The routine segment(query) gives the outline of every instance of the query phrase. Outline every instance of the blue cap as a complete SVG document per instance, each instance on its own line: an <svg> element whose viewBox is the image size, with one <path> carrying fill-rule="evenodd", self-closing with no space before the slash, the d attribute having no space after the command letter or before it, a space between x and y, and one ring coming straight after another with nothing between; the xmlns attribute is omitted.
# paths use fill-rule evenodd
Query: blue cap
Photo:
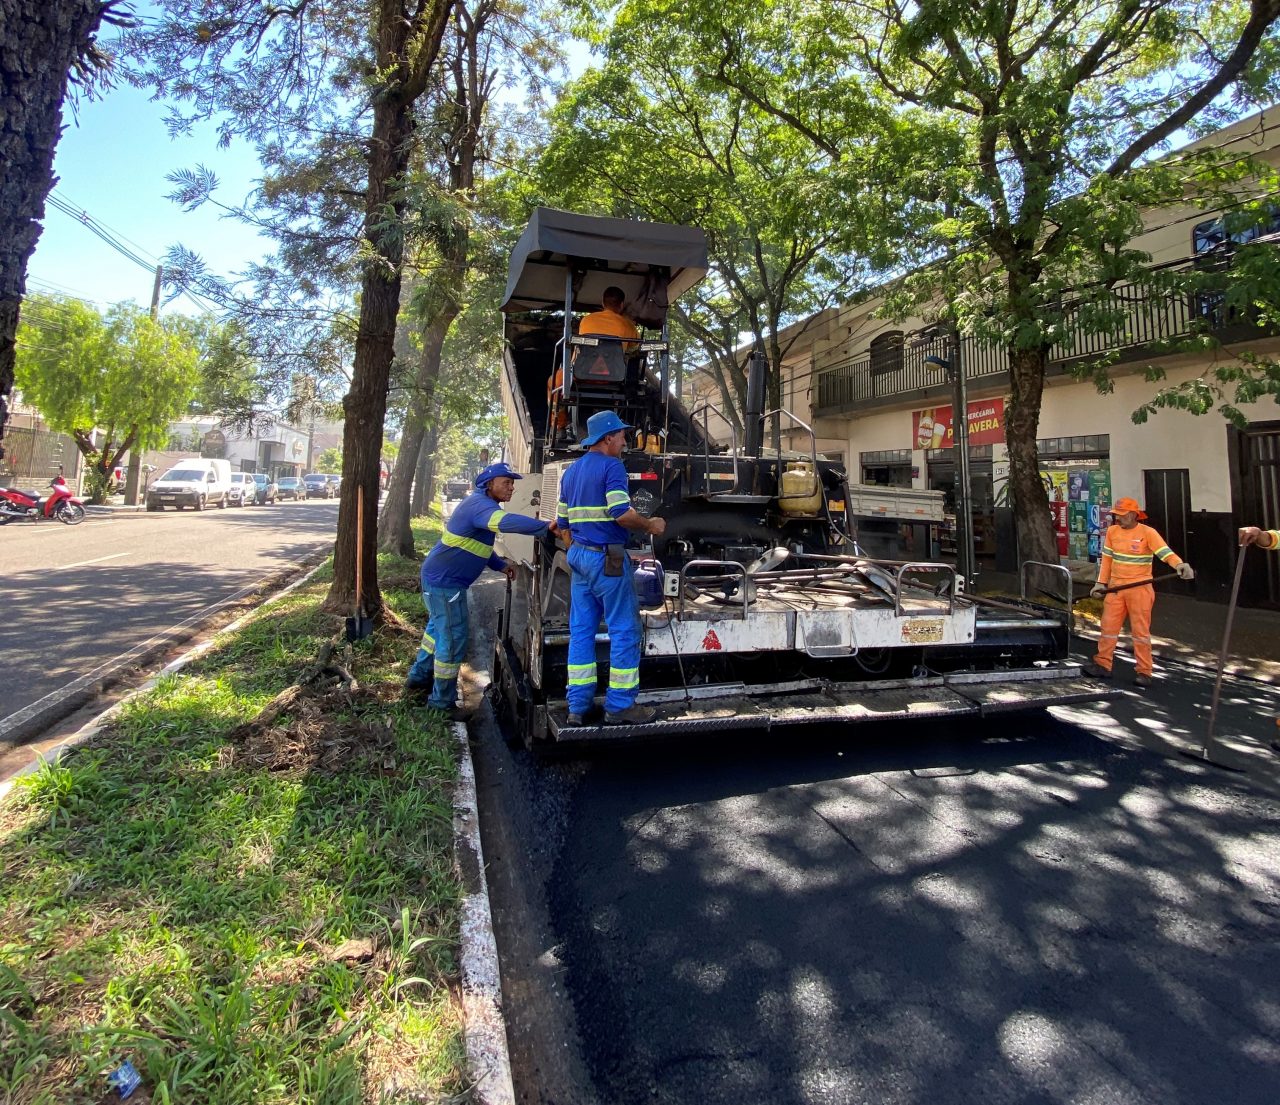
<svg viewBox="0 0 1280 1105"><path fill-rule="evenodd" d="M632 425L625 423L613 410L597 412L587 420L587 436L579 443L585 447L589 447L597 443L605 436L619 430L634 429Z"/></svg>
<svg viewBox="0 0 1280 1105"><path fill-rule="evenodd" d="M505 462L496 462L481 470L475 479L475 487L482 490L492 479L500 477L509 477L513 479L519 479L523 477L513 469Z"/></svg>

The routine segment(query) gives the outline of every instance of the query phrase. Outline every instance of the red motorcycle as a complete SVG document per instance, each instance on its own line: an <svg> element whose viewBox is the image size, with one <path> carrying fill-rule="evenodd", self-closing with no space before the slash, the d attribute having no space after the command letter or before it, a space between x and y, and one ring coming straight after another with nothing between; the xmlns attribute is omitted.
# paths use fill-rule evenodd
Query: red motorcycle
<svg viewBox="0 0 1280 1105"><path fill-rule="evenodd" d="M49 484L53 492L42 499L38 492L22 491L15 488L0 488L0 526L15 520L27 520L35 522L43 518L48 519L55 518L68 525L77 525L85 519L85 510L80 500L72 495L63 478L59 475Z"/></svg>

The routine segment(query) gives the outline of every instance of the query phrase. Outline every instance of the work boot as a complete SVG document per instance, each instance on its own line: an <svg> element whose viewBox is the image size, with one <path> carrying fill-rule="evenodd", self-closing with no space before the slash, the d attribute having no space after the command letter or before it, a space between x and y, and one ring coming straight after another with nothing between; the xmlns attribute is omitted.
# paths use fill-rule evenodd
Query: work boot
<svg viewBox="0 0 1280 1105"><path fill-rule="evenodd" d="M658 716L655 708L638 704L634 704L621 712L606 712L604 719L607 725L632 725L645 724L653 721Z"/></svg>
<svg viewBox="0 0 1280 1105"><path fill-rule="evenodd" d="M1112 676L1111 670L1092 662L1084 666L1083 670L1084 674L1096 679L1109 680Z"/></svg>
<svg viewBox="0 0 1280 1105"><path fill-rule="evenodd" d="M425 682L404 682L401 698L415 702L424 702L428 699L433 688L433 679Z"/></svg>
<svg viewBox="0 0 1280 1105"><path fill-rule="evenodd" d="M1141 673L1135 675L1134 684L1138 689L1145 689L1151 687L1153 683L1152 676Z"/></svg>
<svg viewBox="0 0 1280 1105"><path fill-rule="evenodd" d="M470 716L469 712L463 707L456 705L448 707L441 707L432 705L428 707L431 713L441 717L445 720L452 722L463 722L469 720Z"/></svg>
<svg viewBox="0 0 1280 1105"><path fill-rule="evenodd" d="M568 727L580 727L583 723L583 719L581 714L574 713L570 713L566 715L565 725Z"/></svg>

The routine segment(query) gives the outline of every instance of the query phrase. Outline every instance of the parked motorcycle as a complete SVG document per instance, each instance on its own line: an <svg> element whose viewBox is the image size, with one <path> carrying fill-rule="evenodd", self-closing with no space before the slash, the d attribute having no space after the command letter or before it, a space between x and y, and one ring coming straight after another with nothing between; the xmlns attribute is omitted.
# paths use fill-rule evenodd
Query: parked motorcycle
<svg viewBox="0 0 1280 1105"><path fill-rule="evenodd" d="M0 488L0 526L15 520L28 520L32 522L54 518L68 525L76 525L85 519L85 510L80 499L72 495L63 478L59 476L49 483L52 493L42 498L38 492L24 491L13 488Z"/></svg>

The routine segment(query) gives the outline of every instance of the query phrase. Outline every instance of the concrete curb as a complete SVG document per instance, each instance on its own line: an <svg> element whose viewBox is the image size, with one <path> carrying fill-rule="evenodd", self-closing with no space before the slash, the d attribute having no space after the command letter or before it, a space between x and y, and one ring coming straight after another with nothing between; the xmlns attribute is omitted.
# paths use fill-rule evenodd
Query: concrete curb
<svg viewBox="0 0 1280 1105"><path fill-rule="evenodd" d="M222 636L237 630L263 609L308 582L328 561L327 557L298 578L267 598L257 608L225 626L207 640L200 643L178 657L121 699L98 715L65 741L35 759L8 779L0 780L0 801L5 798L17 778L38 770L42 762L58 762L63 756L99 734L124 706L136 697L154 688L163 676L177 672L213 647ZM75 696L82 692L70 692L70 696Z"/></svg>
<svg viewBox="0 0 1280 1105"><path fill-rule="evenodd" d="M459 751L459 775L454 798L455 859L464 889L460 920L462 995L467 1060L474 1087L474 1100L481 1105L516 1105L501 999L501 980L481 844L474 766L469 747L466 724L454 723L453 730Z"/></svg>

